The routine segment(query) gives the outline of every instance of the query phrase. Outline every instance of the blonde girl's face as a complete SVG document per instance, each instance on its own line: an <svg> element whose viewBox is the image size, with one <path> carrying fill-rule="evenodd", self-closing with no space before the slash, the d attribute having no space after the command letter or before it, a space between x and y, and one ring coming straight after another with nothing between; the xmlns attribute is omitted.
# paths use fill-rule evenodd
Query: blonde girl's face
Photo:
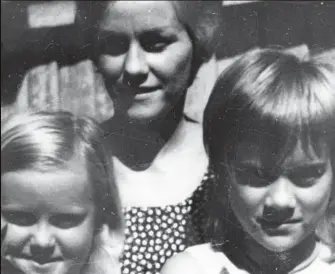
<svg viewBox="0 0 335 274"><path fill-rule="evenodd" d="M309 147L309 154L303 149L300 140L280 164L277 164L279 156L277 152L271 148L276 141L276 136L270 137L263 134L257 134L256 138L251 138L238 144L235 150L236 159L232 163L231 173L232 177L230 202L234 213L243 228L256 242L270 251L279 252L285 252L298 245L304 246L304 242L313 235L319 221L324 215L330 202L334 178L331 160L325 145L320 153L314 153L313 149Z"/></svg>
<svg viewBox="0 0 335 274"><path fill-rule="evenodd" d="M39 172L32 170L27 170L3 173L1 180L1 227L7 225L7 234L3 244L6 248L6 258L16 267L20 269L25 273L35 274L78 274L89 255L94 235L95 223L95 206L92 199L92 189L84 165L73 164L70 170L62 170L50 172Z"/></svg>

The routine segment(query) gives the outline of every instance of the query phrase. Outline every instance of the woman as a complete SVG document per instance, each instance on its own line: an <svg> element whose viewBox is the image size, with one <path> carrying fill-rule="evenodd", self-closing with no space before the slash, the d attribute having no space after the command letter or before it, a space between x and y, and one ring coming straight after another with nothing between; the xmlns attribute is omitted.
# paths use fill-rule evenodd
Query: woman
<svg viewBox="0 0 335 274"><path fill-rule="evenodd" d="M216 28L219 24L218 15L221 5L220 1L207 2L195 1L122 1L98 2L94 1L89 8L82 8L86 13L95 41L93 59L115 104L115 113L113 118L103 124L106 134L106 143L113 148L113 161L115 166L116 178L120 189L126 221L126 236L125 249L122 259L122 273L158 273L166 260L175 253L183 250L191 244L201 241L200 228L200 220L193 219L200 214L196 196L202 195L203 187L210 176L207 172L208 160L203 146L201 124L183 112L187 90L193 82L201 65L210 59L214 51Z"/></svg>

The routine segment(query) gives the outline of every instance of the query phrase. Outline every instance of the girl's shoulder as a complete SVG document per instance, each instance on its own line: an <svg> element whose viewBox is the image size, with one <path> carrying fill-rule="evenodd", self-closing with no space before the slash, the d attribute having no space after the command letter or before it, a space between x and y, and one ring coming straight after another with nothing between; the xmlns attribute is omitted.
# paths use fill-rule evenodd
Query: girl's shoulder
<svg viewBox="0 0 335 274"><path fill-rule="evenodd" d="M316 260L307 267L306 268L301 270L301 271L294 272L291 274L313 274L317 273L328 274L334 274L335 272L335 263L327 263L327 262L322 260L319 258L316 259Z"/></svg>
<svg viewBox="0 0 335 274"><path fill-rule="evenodd" d="M217 251L212 247L210 243L204 243L206 244L196 245L188 248L183 252L176 255L169 260L168 260L163 269L162 274L177 274L182 273L186 274L190 273L199 274L220 274L224 273L235 274L242 274L247 272L240 270L226 257L224 253Z"/></svg>

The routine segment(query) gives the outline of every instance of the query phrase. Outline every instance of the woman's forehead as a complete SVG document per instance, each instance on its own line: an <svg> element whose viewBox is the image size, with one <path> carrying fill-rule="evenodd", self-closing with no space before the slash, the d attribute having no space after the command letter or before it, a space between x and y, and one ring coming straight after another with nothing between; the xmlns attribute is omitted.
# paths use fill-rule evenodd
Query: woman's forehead
<svg viewBox="0 0 335 274"><path fill-rule="evenodd" d="M155 28L179 27L179 22L172 4L167 1L116 1L109 4L103 17L101 24L101 29L112 29L116 30L131 29L139 31L140 29Z"/></svg>

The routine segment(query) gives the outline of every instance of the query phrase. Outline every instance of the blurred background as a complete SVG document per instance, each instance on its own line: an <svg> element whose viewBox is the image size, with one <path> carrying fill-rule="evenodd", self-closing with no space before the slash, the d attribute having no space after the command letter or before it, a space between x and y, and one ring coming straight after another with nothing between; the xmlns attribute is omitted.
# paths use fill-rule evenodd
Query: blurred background
<svg viewBox="0 0 335 274"><path fill-rule="evenodd" d="M88 114L100 121L107 119L113 115L113 104L106 92L104 87L89 58L89 50L84 38L83 31L75 25L77 9L76 1L1 1L1 120L13 112L41 109L53 110L60 109L69 110L77 114ZM218 43L216 52L218 63L218 70L222 70L232 60L240 54L252 48L276 45L292 51L301 56L317 53L329 54L329 58L334 58L335 50L335 1L223 1L221 10L222 24L218 34ZM192 92L189 104L205 104L207 96L197 97L197 92ZM202 93L202 87L197 85L198 94Z"/></svg>

